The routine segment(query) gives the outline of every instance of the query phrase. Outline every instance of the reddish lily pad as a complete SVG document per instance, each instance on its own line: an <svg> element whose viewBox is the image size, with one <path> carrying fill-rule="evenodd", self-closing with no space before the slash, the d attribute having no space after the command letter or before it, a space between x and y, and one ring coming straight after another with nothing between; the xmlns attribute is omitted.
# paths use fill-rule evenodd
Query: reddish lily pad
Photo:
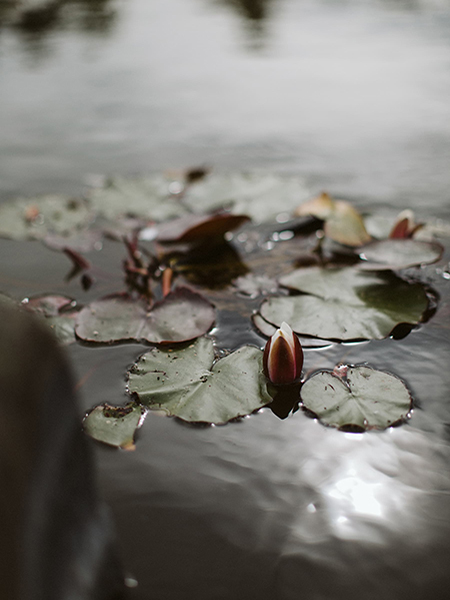
<svg viewBox="0 0 450 600"><path fill-rule="evenodd" d="M244 223L250 220L246 215L233 215L229 213L220 213L216 214L203 216L197 215L187 215L174 220L163 223L157 227L156 241L163 243L189 243L203 241L208 239L221 238L226 233L239 227Z"/></svg>
<svg viewBox="0 0 450 600"><path fill-rule="evenodd" d="M201 295L185 287L178 287L167 295L162 301L155 303L150 310L146 301L136 300L127 294L117 294L93 302L82 310L77 321L76 334L82 340L95 343L111 343L129 341L139 341L153 343L165 343L189 341L204 334L212 327L215 317L214 307Z"/></svg>

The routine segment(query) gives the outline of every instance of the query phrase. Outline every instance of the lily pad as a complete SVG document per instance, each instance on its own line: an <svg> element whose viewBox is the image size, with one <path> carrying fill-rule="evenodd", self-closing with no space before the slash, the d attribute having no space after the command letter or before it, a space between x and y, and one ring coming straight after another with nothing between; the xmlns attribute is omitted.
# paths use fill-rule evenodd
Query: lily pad
<svg viewBox="0 0 450 600"><path fill-rule="evenodd" d="M143 408L132 402L124 406L118 407L107 404L99 405L87 414L83 422L85 432L91 437L96 440L112 446L119 447L126 450L134 450L134 438L135 432L142 422Z"/></svg>
<svg viewBox="0 0 450 600"><path fill-rule="evenodd" d="M61 235L66 235L87 226L92 216L87 204L82 200L56 195L45 196L27 199L20 198L14 201L0 205L0 236L19 240L30 239L43 239L50 233Z"/></svg>
<svg viewBox="0 0 450 600"><path fill-rule="evenodd" d="M281 212L290 212L294 210L302 199L309 196L303 178L264 172L251 172L247 173L231 172L229 173L212 173L207 175L201 180L190 185L186 191L183 201L194 212L204 212L226 207L230 208L233 214L246 214L253 220L257 222L272 220Z"/></svg>
<svg viewBox="0 0 450 600"><path fill-rule="evenodd" d="M324 228L325 235L330 239L341 244L353 247L359 246L370 241L371 237L365 227L364 221L360 213L348 202L341 200L334 200L328 193L322 193L321 195L298 206L295 212L297 216L311 215L316 217L325 221Z"/></svg>
<svg viewBox="0 0 450 600"><path fill-rule="evenodd" d="M262 370L263 352L256 347L245 346L216 362L212 340L200 337L194 344L179 350L152 349L141 357L128 373L128 392L138 396L140 402L150 409L164 411L169 415L191 422L200 422L223 424L235 418L247 415L271 402L272 398L267 390L267 382Z"/></svg>
<svg viewBox="0 0 450 600"><path fill-rule="evenodd" d="M254 326L260 332L265 336L269 338L273 336L279 327L272 324L267 321L258 313L254 313L251 318ZM297 336L301 344L302 348L322 348L330 346L331 344L329 340L323 340L315 337Z"/></svg>
<svg viewBox="0 0 450 600"><path fill-rule="evenodd" d="M389 335L396 325L402 323L417 324L428 307L428 300L424 287L418 283L410 283L398 277L390 271L382 272L361 272L350 267L338 269L311 268L299 269L279 279L281 285L303 293L300 295L269 298L262 303L259 312L265 320L279 327L283 321L288 322L296 333L328 339L348 340L357 339L381 339Z"/></svg>
<svg viewBox="0 0 450 600"><path fill-rule="evenodd" d="M443 252L443 248L438 242L428 242L409 239L387 239L370 243L358 249L359 257L365 261L358 266L362 269L372 270L402 269L421 264L431 264L439 260Z"/></svg>
<svg viewBox="0 0 450 600"><path fill-rule="evenodd" d="M224 234L239 227L245 222L251 220L245 215L232 215L228 213L219 213L211 215L186 215L177 219L163 223L157 227L156 241L167 244L170 243L189 243L202 241L210 239L223 238Z"/></svg>
<svg viewBox="0 0 450 600"><path fill-rule="evenodd" d="M75 321L78 316L81 307L77 306L76 301L65 296L55 295L40 295L33 297L24 299L21 304L27 309L32 311L45 318L47 324L50 326L59 342L64 345L72 344L76 341L74 330L75 326Z"/></svg>
<svg viewBox="0 0 450 600"><path fill-rule="evenodd" d="M126 215L134 217L141 217L146 219L161 220L178 217L187 211L170 191L172 179L163 174L155 174L147 177L135 179L118 177L111 180L104 187L92 189L88 197L92 209L98 214L113 220L118 217Z"/></svg>
<svg viewBox="0 0 450 600"><path fill-rule="evenodd" d="M77 320L76 335L81 339L88 342L103 343L111 343L125 341L140 341L153 343L176 342L189 341L206 333L214 323L215 315L214 307L202 296L185 287L179 287L167 295L162 301L156 302L150 310L146 302L137 300L126 294L117 294L92 302L81 311Z"/></svg>
<svg viewBox="0 0 450 600"><path fill-rule="evenodd" d="M84 253L90 252L94 250L100 250L102 247L103 232L98 229L86 229L67 236L58 235L50 233L43 240L46 246L55 250L63 250L67 248L75 252Z"/></svg>
<svg viewBox="0 0 450 600"><path fill-rule="evenodd" d="M324 232L327 237L341 244L353 247L358 247L365 243L369 242L371 238L365 227L363 219L359 212L350 204L344 201L335 201L333 210L330 216L326 219L324 227Z"/></svg>
<svg viewBox="0 0 450 600"><path fill-rule="evenodd" d="M313 413L324 423L330 426L346 430L358 430L385 429L405 419L411 410L412 400L409 392L404 383L394 375L365 366L347 367L344 371L345 375L341 376L329 371L322 371L307 379L301 389L301 399L304 407Z"/></svg>
<svg viewBox="0 0 450 600"><path fill-rule="evenodd" d="M303 179L293 176L285 176L260 172L244 173L216 173L202 172L202 177L186 180L185 174L175 178L165 174L156 174L140 179L115 178L102 188L93 189L88 197L95 212L109 218L114 218L120 215L131 215L159 221L182 216L189 213L199 214L225 208L229 208L233 214L245 214L254 220L259 222L272 219L281 212L291 212L307 194Z"/></svg>

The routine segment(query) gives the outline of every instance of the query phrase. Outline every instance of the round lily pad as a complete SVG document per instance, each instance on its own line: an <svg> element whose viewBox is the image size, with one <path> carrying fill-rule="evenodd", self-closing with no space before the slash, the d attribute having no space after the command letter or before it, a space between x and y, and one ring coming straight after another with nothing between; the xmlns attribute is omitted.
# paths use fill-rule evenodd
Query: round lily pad
<svg viewBox="0 0 450 600"><path fill-rule="evenodd" d="M360 263L359 268L369 270L402 269L421 264L430 264L436 262L441 256L443 252L443 248L438 242L428 242L411 239L388 239L370 243L358 249L358 253L360 257L364 262Z"/></svg>
<svg viewBox="0 0 450 600"><path fill-rule="evenodd" d="M303 199L309 195L303 179L299 177L263 172L254 172L242 173L238 172L222 173L213 172L189 186L185 193L184 204L190 207L193 212L209 211L228 206L234 214L246 214L253 220L257 222L272 220L280 213L293 211Z"/></svg>
<svg viewBox="0 0 450 600"><path fill-rule="evenodd" d="M143 408L132 402L124 406L117 407L106 403L96 407L85 416L83 424L85 432L91 437L96 440L112 446L119 447L128 450L134 449L134 437L136 429L142 424Z"/></svg>
<svg viewBox="0 0 450 600"><path fill-rule="evenodd" d="M262 370L262 351L255 347L245 346L216 362L212 340L200 337L195 343L182 349L168 350L154 348L142 356L128 373L128 392L138 396L140 402L150 409L163 410L168 414L190 422L200 422L223 424L235 418L247 415L269 403L272 399L267 390L267 382Z"/></svg>
<svg viewBox="0 0 450 600"><path fill-rule="evenodd" d="M87 226L92 216L86 202L80 199L74 199L65 196L51 195L27 199L20 198L14 201L0 205L0 236L19 240L30 239L41 239L50 233L65 235Z"/></svg>
<svg viewBox="0 0 450 600"><path fill-rule="evenodd" d="M153 343L178 342L191 340L207 332L214 323L215 315L214 307L201 295L185 287L178 287L161 301L155 303L151 309L144 301L137 300L126 294L118 294L92 302L81 311L77 320L76 329L76 335L84 341L100 343L111 343L123 341L141 341Z"/></svg>
<svg viewBox="0 0 450 600"><path fill-rule="evenodd" d="M404 383L394 375L365 366L346 367L341 376L329 371L321 371L306 380L301 389L301 399L304 407L316 415L324 424L344 430L358 430L385 429L405 419L411 410L412 400L409 392Z"/></svg>
<svg viewBox="0 0 450 600"><path fill-rule="evenodd" d="M357 339L381 339L389 335L396 325L402 323L417 324L428 307L428 299L424 288L421 284L407 282L389 271L383 272L362 272L352 268L330 269L313 267L294 271L279 280L280 284L302 293L299 295L269 298L262 303L259 312L265 320L279 327L283 321L288 322L296 333L328 339L348 340Z"/></svg>
<svg viewBox="0 0 450 600"><path fill-rule="evenodd" d="M161 220L178 217L186 213L186 209L180 204L175 196L170 193L170 185L173 180L163 174L155 174L144 178L124 178L118 177L111 180L103 187L93 189L88 196L89 203L96 213L110 219L114 219L126 215L148 219Z"/></svg>

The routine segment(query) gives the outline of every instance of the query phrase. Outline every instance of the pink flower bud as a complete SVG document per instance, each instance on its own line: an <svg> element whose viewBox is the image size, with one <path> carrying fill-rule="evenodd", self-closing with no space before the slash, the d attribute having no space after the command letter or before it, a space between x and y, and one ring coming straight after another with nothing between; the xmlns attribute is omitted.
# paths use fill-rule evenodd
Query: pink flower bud
<svg viewBox="0 0 450 600"><path fill-rule="evenodd" d="M296 382L300 377L303 364L303 352L298 338L287 323L283 322L281 326L269 340L266 344L263 357L263 365L264 373L273 384L290 384Z"/></svg>

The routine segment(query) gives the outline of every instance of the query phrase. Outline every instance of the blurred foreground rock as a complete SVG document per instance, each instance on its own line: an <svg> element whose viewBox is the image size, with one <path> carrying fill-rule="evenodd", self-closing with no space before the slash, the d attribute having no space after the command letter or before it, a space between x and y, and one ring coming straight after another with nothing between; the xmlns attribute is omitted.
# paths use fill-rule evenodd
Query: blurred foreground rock
<svg viewBox="0 0 450 600"><path fill-rule="evenodd" d="M123 597L123 578L113 546L112 528L104 508L96 497L94 471L89 447L82 430L70 372L66 359L48 331L30 315L12 306L0 305L0 526L2 543L0 547L0 597L11 600L118 600Z"/></svg>

